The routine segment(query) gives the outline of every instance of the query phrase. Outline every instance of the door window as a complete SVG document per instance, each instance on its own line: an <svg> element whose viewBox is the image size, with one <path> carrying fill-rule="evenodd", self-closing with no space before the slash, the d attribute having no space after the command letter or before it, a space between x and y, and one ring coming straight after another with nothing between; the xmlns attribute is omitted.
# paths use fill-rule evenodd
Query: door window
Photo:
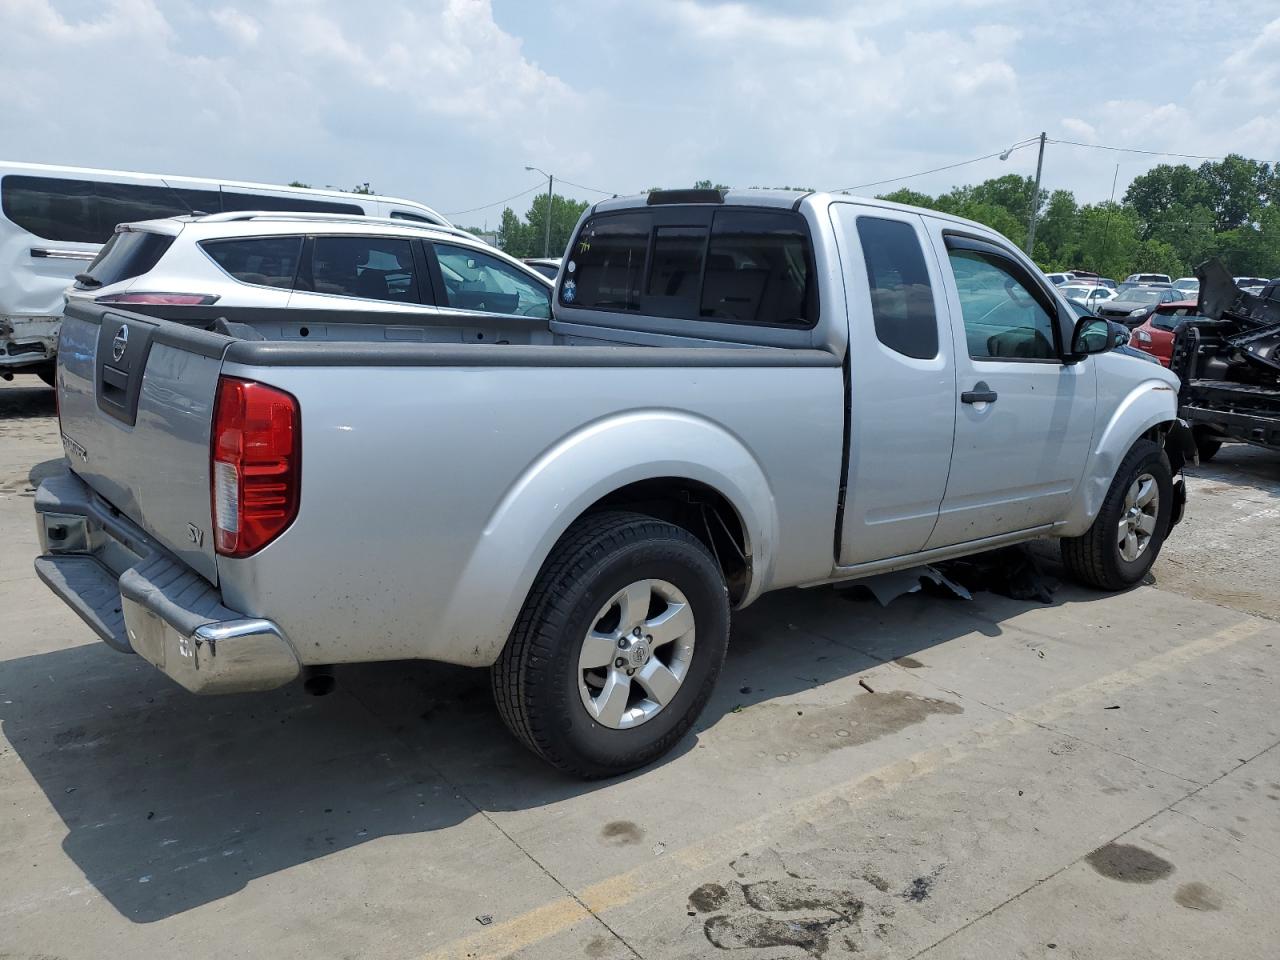
<svg viewBox="0 0 1280 960"><path fill-rule="evenodd" d="M199 245L215 263L233 278L244 283L290 289L294 286L303 238L299 236L268 237L205 241Z"/></svg>
<svg viewBox="0 0 1280 960"><path fill-rule="evenodd" d="M959 296L970 357L976 360L1045 360L1058 358L1055 342L1055 319L1018 276L1022 271L1003 257L970 249L949 249L949 257Z"/></svg>
<svg viewBox="0 0 1280 960"><path fill-rule="evenodd" d="M411 242L405 239L349 236L316 236L313 240L311 267L312 288L315 292L386 301L409 303L420 303Z"/></svg>
<svg viewBox="0 0 1280 960"><path fill-rule="evenodd" d="M924 257L915 229L905 222L872 217L858 217L857 225L870 287L873 320L877 337L881 343L900 354L917 359L930 359L937 356L939 343L933 294Z"/></svg>
<svg viewBox="0 0 1280 960"><path fill-rule="evenodd" d="M434 244L444 284L447 305L455 308L495 313L526 316L546 319L550 317L550 293L546 287L509 264L478 250L441 243Z"/></svg>

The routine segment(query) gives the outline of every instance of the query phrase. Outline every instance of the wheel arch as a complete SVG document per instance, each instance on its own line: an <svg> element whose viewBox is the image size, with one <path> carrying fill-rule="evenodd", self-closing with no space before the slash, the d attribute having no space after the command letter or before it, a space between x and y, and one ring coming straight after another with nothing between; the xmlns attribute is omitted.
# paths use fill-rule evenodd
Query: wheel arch
<svg viewBox="0 0 1280 960"><path fill-rule="evenodd" d="M1176 392L1164 381L1146 381L1133 389L1116 404L1109 418L1095 432L1095 437L1072 510L1060 532L1062 536L1076 536L1087 530L1097 515L1121 463L1138 440L1151 439L1163 446L1165 437L1177 423Z"/></svg>
<svg viewBox="0 0 1280 960"><path fill-rule="evenodd" d="M463 563L463 570L439 625L445 636L437 638L458 655L450 661L485 666L496 660L538 573L553 548L575 521L593 511L622 508L668 520L689 530L711 549L725 573L735 605L746 605L762 591L772 568L778 526L773 493L763 469L744 442L721 425L684 411L633 411L584 426L546 450L510 486Z"/></svg>

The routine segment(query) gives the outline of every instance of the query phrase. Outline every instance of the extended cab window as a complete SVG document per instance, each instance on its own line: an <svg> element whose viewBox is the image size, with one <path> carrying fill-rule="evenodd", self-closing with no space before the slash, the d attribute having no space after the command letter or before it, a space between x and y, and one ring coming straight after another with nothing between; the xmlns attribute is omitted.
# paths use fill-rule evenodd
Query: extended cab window
<svg viewBox="0 0 1280 960"><path fill-rule="evenodd" d="M877 337L881 343L900 354L919 359L930 359L937 356L939 343L934 299L927 268L916 232L910 224L900 221L871 217L858 217L857 227L865 262L870 290L873 320Z"/></svg>
<svg viewBox="0 0 1280 960"><path fill-rule="evenodd" d="M1054 318L1019 277L1020 272L1015 264L998 255L965 248L950 248L949 258L958 291L970 356L974 359L1021 359L1044 360L1058 358L1055 343Z"/></svg>
<svg viewBox="0 0 1280 960"><path fill-rule="evenodd" d="M789 212L721 210L714 215L700 303L699 319L772 325L810 327L817 321L809 244L801 216Z"/></svg>
<svg viewBox="0 0 1280 960"><path fill-rule="evenodd" d="M302 244L302 236L284 236L204 241L199 246L220 267L235 279L245 283L288 289L292 289L297 274Z"/></svg>
<svg viewBox="0 0 1280 960"><path fill-rule="evenodd" d="M550 294L547 287L497 258L476 250L437 242L434 246L443 280L448 306L461 309L544 318L550 318Z"/></svg>

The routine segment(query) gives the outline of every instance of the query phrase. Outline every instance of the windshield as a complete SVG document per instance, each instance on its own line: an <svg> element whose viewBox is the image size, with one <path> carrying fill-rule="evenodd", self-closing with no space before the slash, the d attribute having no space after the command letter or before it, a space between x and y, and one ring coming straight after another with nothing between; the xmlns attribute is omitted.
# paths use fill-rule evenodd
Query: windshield
<svg viewBox="0 0 1280 960"><path fill-rule="evenodd" d="M1163 295L1163 290L1147 288L1135 288L1126 292L1123 297L1124 301L1145 304L1154 303L1159 302Z"/></svg>

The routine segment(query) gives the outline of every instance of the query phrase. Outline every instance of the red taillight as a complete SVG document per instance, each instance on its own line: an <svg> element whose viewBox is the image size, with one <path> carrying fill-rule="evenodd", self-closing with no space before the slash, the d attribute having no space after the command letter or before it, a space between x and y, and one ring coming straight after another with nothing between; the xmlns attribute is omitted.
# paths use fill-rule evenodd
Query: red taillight
<svg viewBox="0 0 1280 960"><path fill-rule="evenodd" d="M256 382L223 376L219 380L214 410L211 450L211 495L216 551L223 556L244 557L256 552L281 534L296 517L300 499L300 411L296 399L288 393Z"/></svg>
<svg viewBox="0 0 1280 960"><path fill-rule="evenodd" d="M212 305L219 299L219 295L209 295L174 293L140 292L138 293L129 293L109 294L96 298L95 302L107 304L149 304L172 305Z"/></svg>

